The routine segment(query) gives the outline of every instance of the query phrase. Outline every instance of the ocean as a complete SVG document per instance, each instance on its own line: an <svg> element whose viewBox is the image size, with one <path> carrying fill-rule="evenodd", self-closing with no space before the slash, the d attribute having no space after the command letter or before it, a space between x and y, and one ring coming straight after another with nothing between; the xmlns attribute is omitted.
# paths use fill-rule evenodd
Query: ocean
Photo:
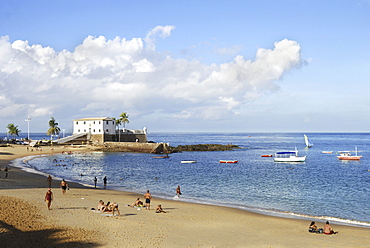
<svg viewBox="0 0 370 248"><path fill-rule="evenodd" d="M172 146L191 144L233 144L242 147L231 151L197 152L187 152L171 154L169 159L156 159L153 154L114 152L116 153L76 153L69 155L37 156L15 160L16 165L69 181L92 185L94 177L98 177L98 185L102 187L104 175L108 178L108 188L117 190L134 192L143 194L148 188L153 196L171 200L175 195L177 185L181 186L182 194L180 201L225 206L277 216L313 220L329 220L333 223L370 227L370 152L369 133L305 133L313 144L313 148L305 148L303 133L148 133L148 140L168 143ZM299 155L307 155L307 160L302 163L275 163L272 157L261 157L261 155L273 154L278 151L290 151L297 148ZM346 150L353 151L356 147L363 158L359 161L339 161L337 152ZM221 164L218 160L238 160L238 164ZM192 164L182 164L180 160L197 160ZM333 151L333 154L323 154L322 151ZM37 139L37 134L32 134L30 138ZM40 138L45 138L45 134L40 134Z"/></svg>

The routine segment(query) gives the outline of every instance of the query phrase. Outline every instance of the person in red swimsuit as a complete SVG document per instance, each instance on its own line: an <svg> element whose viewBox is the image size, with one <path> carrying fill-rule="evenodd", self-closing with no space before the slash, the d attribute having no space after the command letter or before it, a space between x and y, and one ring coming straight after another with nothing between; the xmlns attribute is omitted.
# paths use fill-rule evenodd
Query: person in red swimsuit
<svg viewBox="0 0 370 248"><path fill-rule="evenodd" d="M50 210L51 203L53 199L53 194L50 188L49 188L47 192L46 191L45 200L47 203L48 210Z"/></svg>

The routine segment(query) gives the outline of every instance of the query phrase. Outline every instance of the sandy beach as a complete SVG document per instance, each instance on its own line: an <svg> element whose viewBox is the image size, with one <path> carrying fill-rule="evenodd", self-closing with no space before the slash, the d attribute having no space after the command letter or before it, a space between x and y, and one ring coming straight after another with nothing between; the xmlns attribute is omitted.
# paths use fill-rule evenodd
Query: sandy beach
<svg viewBox="0 0 370 248"><path fill-rule="evenodd" d="M18 168L10 166L12 160L31 155L44 154L67 151L77 152L90 151L91 147L57 147L53 150L46 148L42 150L27 151L25 146L14 146L12 147L0 147L0 227L1 247L136 247L317 247L370 247L370 229L343 225L332 225L335 231L340 232L335 235L314 234L308 232L309 220L292 219L269 216L231 208L182 202L183 201L157 199L154 194L150 210L132 208L125 205L133 203L137 197L143 198L142 194L109 190L109 184L107 189L96 189L69 182L70 189L64 196L59 187L60 181L55 179L52 183L52 190L55 197L49 211L44 198L48 187L47 178L42 175L26 172ZM92 211L91 208L96 208L99 200L119 203L120 216ZM166 213L155 213L154 209L157 204L161 204ZM6 179L4 170L6 166L11 169ZM324 223L317 222L318 227L322 227Z"/></svg>

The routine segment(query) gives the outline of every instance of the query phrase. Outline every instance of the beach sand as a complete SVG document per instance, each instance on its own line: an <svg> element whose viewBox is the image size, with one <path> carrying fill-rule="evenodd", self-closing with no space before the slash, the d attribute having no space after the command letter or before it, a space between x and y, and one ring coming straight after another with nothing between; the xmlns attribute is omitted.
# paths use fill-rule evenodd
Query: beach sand
<svg viewBox="0 0 370 248"><path fill-rule="evenodd" d="M41 151L27 151L25 146L15 146L11 147L0 147L0 247L130 247L266 247L370 247L370 228L365 228L342 225L332 225L335 231L340 232L335 235L314 234L307 231L311 220L290 219L264 215L232 208L189 203L173 200L156 199L154 191L151 210L138 209L125 206L133 203L137 197L143 198L142 194L92 188L73 183L69 183L70 188L64 196L59 188L60 181L53 181L52 188L54 195L54 200L49 211L44 199L48 186L46 176L26 172L18 168L9 166L12 160L18 158L36 154L67 151L90 151L89 147L76 148L68 147L64 148L60 147L51 150L47 148ZM120 216L97 213L90 208L96 208L99 200L119 203ZM154 209L159 203L167 213L155 213ZM10 168L8 178L4 178L5 174L4 169L7 165ZM316 221L321 228L324 224Z"/></svg>

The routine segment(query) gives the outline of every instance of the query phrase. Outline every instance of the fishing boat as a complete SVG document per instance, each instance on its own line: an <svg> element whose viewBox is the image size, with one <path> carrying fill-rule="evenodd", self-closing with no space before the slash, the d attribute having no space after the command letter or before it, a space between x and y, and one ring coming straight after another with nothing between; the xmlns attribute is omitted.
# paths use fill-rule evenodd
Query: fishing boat
<svg viewBox="0 0 370 248"><path fill-rule="evenodd" d="M274 158L274 162L305 162L306 156L298 156L298 152L296 148L294 151L276 152Z"/></svg>
<svg viewBox="0 0 370 248"><path fill-rule="evenodd" d="M336 157L340 160L359 160L363 157L357 154L358 150L357 152L357 147L355 147L355 155L351 155L351 151L339 151L339 153L340 155Z"/></svg>
<svg viewBox="0 0 370 248"><path fill-rule="evenodd" d="M310 148L313 146L312 142L311 144L307 136L307 135L304 134L304 139L306 147L306 148Z"/></svg>
<svg viewBox="0 0 370 248"><path fill-rule="evenodd" d="M218 162L223 163L238 163L238 160L221 160Z"/></svg>
<svg viewBox="0 0 370 248"><path fill-rule="evenodd" d="M194 160L183 160L180 162L186 164L189 163L195 163L198 161Z"/></svg>

